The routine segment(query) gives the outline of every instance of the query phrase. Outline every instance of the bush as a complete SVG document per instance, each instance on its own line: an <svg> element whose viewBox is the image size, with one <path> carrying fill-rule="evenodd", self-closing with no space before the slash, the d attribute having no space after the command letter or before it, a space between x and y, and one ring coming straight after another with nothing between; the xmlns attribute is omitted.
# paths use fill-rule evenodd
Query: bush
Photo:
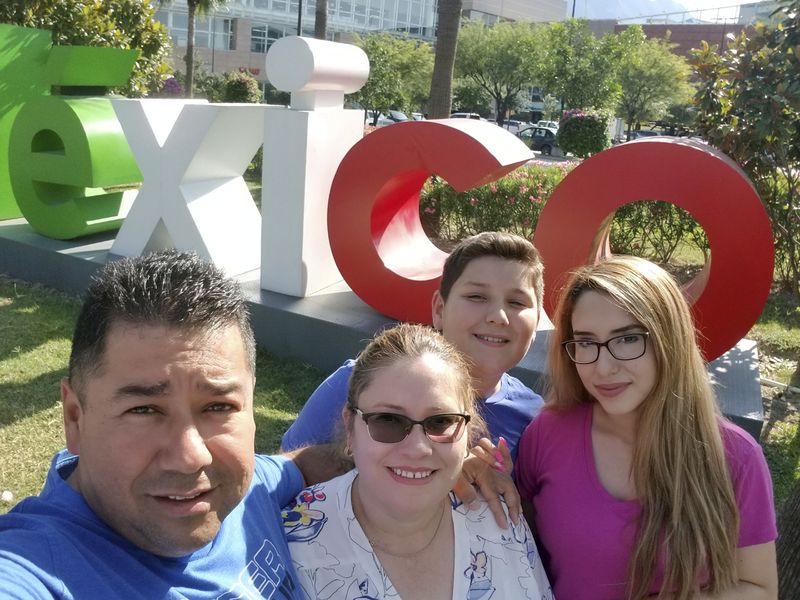
<svg viewBox="0 0 800 600"><path fill-rule="evenodd" d="M670 262L676 250L683 244L696 247L708 262L709 244L704 231L689 213L668 202L658 201L639 201L620 207L615 213L611 230L611 249L614 254L631 254L643 257L662 264Z"/></svg>
<svg viewBox="0 0 800 600"><path fill-rule="evenodd" d="M420 218L429 237L456 241L483 231L508 231L530 239L534 231L542 208L556 186L573 167L573 163L562 163L556 166L526 165L492 183L457 194L446 182L435 176L428 180L420 194Z"/></svg>
<svg viewBox="0 0 800 600"><path fill-rule="evenodd" d="M452 242L483 231L507 231L529 238L533 235L542 209L556 187L576 163L569 162L556 165L531 164L522 167L495 182L458 194L443 180L435 176L428 180L420 193L420 219L427 235L431 238ZM689 213L667 202L655 201L640 201L618 208L612 221L611 246L614 254L633 254L664 264L669 262L677 250L688 246L697 248L708 262L709 246L705 233Z"/></svg>
<svg viewBox="0 0 800 600"><path fill-rule="evenodd" d="M184 95L184 91L182 83L174 76L170 76L164 81L163 86L159 91L157 95L158 97L167 98L182 98Z"/></svg>
<svg viewBox="0 0 800 600"><path fill-rule="evenodd" d="M262 96L258 82L248 73L240 71L231 71L226 74L222 86L222 102L241 103L260 103Z"/></svg>
<svg viewBox="0 0 800 600"><path fill-rule="evenodd" d="M194 81L195 97L204 98L212 103L259 103L262 99L262 94L258 83L249 73L238 71L231 71L224 74L210 73L199 68L195 72ZM183 74L176 74L182 82L184 78Z"/></svg>
<svg viewBox="0 0 800 600"><path fill-rule="evenodd" d="M571 110L565 112L562 118L557 136L558 145L566 153L571 153L579 157L584 158L601 151L608 146L607 121L596 113L585 113L579 110Z"/></svg>

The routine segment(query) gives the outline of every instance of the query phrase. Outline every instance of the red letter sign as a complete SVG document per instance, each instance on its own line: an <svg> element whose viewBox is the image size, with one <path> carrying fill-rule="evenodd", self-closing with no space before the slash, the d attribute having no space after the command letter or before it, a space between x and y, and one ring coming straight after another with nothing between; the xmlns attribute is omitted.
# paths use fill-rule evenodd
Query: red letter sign
<svg viewBox="0 0 800 600"><path fill-rule="evenodd" d="M746 176L736 164L720 152L703 144L678 139L660 138L624 144L597 154L572 171L557 187L540 215L534 239L545 264L545 310L551 314L566 273L594 259L595 243L604 220L622 205L642 200L659 200L669 202L688 211L705 230L711 246L712 259L701 274L684 287L692 306L700 346L706 359L713 360L735 345L755 323L764 307L772 280L774 261L770 223L760 199Z"/></svg>
<svg viewBox="0 0 800 600"><path fill-rule="evenodd" d="M421 227L419 216L419 192L427 178L434 174L446 179L456 191L463 191L492 181L506 174L532 158L530 150L522 142L492 123L459 119L395 124L375 131L356 144L343 159L333 181L328 209L328 226L331 249L338 268L351 289L365 302L378 311L395 319L431 323L431 297L438 286L446 254L431 244Z"/></svg>

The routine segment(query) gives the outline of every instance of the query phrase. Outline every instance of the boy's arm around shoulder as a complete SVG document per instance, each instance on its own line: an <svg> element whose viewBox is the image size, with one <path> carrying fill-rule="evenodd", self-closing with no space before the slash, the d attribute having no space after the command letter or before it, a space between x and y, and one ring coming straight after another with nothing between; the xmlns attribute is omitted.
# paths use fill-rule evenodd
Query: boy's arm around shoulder
<svg viewBox="0 0 800 600"><path fill-rule="evenodd" d="M338 442L308 446L283 453L283 456L292 460L302 473L306 486L327 481L347 472L353 468L353 462L342 455Z"/></svg>
<svg viewBox="0 0 800 600"><path fill-rule="evenodd" d="M341 419L341 412L346 401L348 385L354 362L349 360L322 382L307 400L294 422L285 433L282 439L281 446L282 451L290 451L313 444L327 443L332 442L336 430L335 426Z"/></svg>

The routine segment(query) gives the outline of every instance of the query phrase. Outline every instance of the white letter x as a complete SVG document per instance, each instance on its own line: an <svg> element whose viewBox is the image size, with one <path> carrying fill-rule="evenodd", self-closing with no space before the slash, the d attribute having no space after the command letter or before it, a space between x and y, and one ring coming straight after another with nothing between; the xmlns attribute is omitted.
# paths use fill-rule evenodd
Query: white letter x
<svg viewBox="0 0 800 600"><path fill-rule="evenodd" d="M172 248L195 251L204 258L212 261L230 275L236 275L259 268L261 218L242 175L263 140L264 106L243 104L229 105L209 104L205 101L167 100L137 100L115 99L113 105L144 178L142 187L111 248L111 253L126 256L137 256L145 252Z"/></svg>

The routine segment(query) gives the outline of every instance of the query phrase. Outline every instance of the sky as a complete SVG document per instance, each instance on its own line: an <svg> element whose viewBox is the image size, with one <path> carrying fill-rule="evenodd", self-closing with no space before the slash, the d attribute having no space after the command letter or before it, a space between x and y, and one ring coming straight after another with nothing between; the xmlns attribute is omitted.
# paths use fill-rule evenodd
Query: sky
<svg viewBox="0 0 800 600"><path fill-rule="evenodd" d="M575 0L575 16L593 18L626 18L689 10L693 11L700 10L720 9L748 3L755 0ZM735 16L736 9L712 11L721 18ZM568 0L568 11L572 9L572 0Z"/></svg>
<svg viewBox="0 0 800 600"><path fill-rule="evenodd" d="M744 4L761 1L759 0L678 0L677 3L682 5L689 10L693 10L709 8L724 7Z"/></svg>

